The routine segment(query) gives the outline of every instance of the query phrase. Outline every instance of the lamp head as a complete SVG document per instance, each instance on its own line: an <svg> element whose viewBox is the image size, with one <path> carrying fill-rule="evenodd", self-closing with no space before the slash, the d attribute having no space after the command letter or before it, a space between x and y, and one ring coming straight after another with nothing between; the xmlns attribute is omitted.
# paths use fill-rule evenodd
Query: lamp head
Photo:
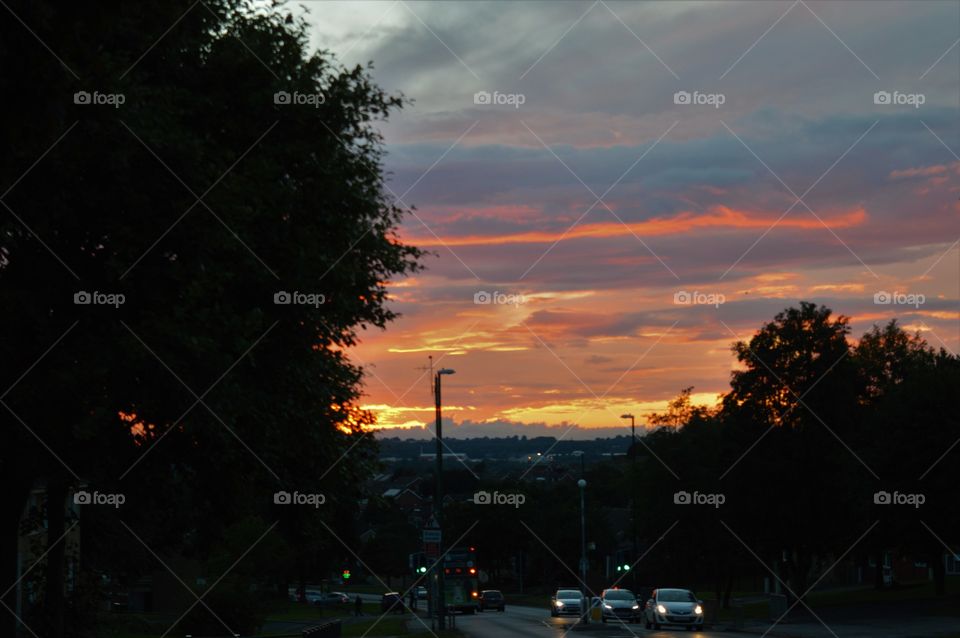
<svg viewBox="0 0 960 638"><path fill-rule="evenodd" d="M450 375L455 374L455 370L447 368L442 368L437 371L437 375Z"/></svg>

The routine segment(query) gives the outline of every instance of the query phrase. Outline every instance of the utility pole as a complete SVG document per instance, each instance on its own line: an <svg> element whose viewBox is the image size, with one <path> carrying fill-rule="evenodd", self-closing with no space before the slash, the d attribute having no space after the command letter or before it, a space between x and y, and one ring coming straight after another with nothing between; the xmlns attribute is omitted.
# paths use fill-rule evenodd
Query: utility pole
<svg viewBox="0 0 960 638"><path fill-rule="evenodd" d="M434 516L440 529L440 540L438 548L439 558L437 565L437 581L438 585L437 600L438 626L440 630L445 629L445 612L444 570L443 531L443 484L442 480L443 462L441 397L441 376L454 374L454 370L443 368L436 372L434 379L435 409L436 422L435 426L436 446L436 479L434 499Z"/></svg>

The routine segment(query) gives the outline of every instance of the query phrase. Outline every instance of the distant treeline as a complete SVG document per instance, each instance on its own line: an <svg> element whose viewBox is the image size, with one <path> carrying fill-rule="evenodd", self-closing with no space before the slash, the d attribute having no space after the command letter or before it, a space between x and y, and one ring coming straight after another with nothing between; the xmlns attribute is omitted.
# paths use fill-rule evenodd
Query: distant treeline
<svg viewBox="0 0 960 638"><path fill-rule="evenodd" d="M586 460L606 454L626 453L630 445L630 436L624 436L586 440L560 440L556 437L539 437L513 436L511 437L489 437L462 439L454 439L444 438L447 453L462 453L473 459L505 459L540 453L568 456L580 450L585 454ZM434 440L410 439L393 438L379 439L381 458L390 457L405 459L416 459L421 453L430 454L436 453Z"/></svg>

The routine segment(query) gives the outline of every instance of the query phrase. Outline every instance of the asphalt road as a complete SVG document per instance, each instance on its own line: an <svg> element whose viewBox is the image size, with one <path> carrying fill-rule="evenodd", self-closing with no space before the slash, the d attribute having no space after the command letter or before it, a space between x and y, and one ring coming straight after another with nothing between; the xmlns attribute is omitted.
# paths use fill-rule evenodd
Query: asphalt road
<svg viewBox="0 0 960 638"><path fill-rule="evenodd" d="M653 631L644 629L643 624L591 623L587 625L578 625L576 619L569 617L552 618L547 609L508 605L506 612L485 612L474 615L456 615L456 627L471 638L594 638L634 638L640 636L647 638L685 637L690 638L713 638L736 637L743 638L744 634L714 631L692 632L682 629Z"/></svg>

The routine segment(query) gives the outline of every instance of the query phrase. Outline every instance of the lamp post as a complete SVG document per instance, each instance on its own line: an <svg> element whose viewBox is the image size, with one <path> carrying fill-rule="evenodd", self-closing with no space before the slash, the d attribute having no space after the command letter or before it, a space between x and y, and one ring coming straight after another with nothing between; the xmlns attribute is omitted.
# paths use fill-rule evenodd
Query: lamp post
<svg viewBox="0 0 960 638"><path fill-rule="evenodd" d="M586 480L582 478L576 483L580 489L580 502L581 524L581 552L580 565L581 583L586 589L587 560L586 545L585 522L585 488L587 484Z"/></svg>
<svg viewBox="0 0 960 638"><path fill-rule="evenodd" d="M631 452L633 447L636 443L635 428L635 420L633 414L624 414L619 418L624 419L630 419L631 425Z"/></svg>
<svg viewBox="0 0 960 638"><path fill-rule="evenodd" d="M634 470L631 482L631 522L632 532L631 536L632 554L632 558L636 557L638 549L637 544L637 508L635 494L636 474ZM631 463L631 469L635 470L636 447L635 424L634 414L622 414L620 419L625 419L629 418L631 423L631 445L629 455ZM636 587L636 576L634 573L633 578L633 582L634 590Z"/></svg>
<svg viewBox="0 0 960 638"><path fill-rule="evenodd" d="M442 505L443 505L442 482L443 450L442 435L441 394L441 375L452 375L456 371L446 368L442 368L436 372L434 385L436 420L435 428L436 442L436 480L434 498L434 516L441 533L438 549L439 559L437 563L437 602L438 626L441 631L445 628L444 559L442 536L443 530Z"/></svg>

